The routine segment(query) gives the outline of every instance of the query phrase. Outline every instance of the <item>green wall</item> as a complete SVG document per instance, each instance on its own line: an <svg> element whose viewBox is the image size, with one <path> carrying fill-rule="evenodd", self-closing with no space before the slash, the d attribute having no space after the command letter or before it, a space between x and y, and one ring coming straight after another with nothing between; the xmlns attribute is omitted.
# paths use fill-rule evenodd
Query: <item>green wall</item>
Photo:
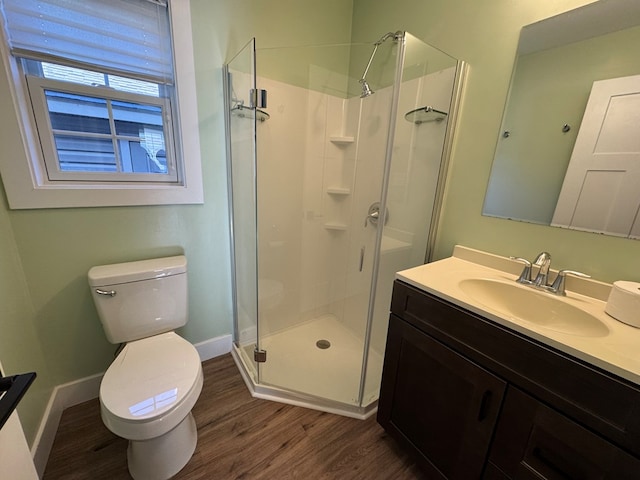
<svg viewBox="0 0 640 480"><path fill-rule="evenodd" d="M589 2L582 0L535 2L456 0L332 0L328 1L272 0L192 0L192 10L205 194L205 205L183 206L55 209L9 211L5 199L0 206L1 289L0 352L5 367L14 371L37 369L40 377L20 408L28 439L32 440L53 386L103 371L111 361L114 347L106 342L85 282L87 269L95 265L185 252L189 260L190 321L182 334L194 343L232 332L225 152L221 76L221 66L254 35L262 47L360 42L371 42L387 31L406 30L453 56L467 61L471 66L455 142L436 255L440 258L450 255L453 245L458 243L504 255L532 257L544 248L554 255L554 266L579 269L603 280L640 279L640 242L550 228L481 216L481 210L521 26ZM1 155L12 155L16 162L25 160L4 76L0 73L0 133Z"/></svg>
<svg viewBox="0 0 640 480"><path fill-rule="evenodd" d="M41 343L35 327L35 311L30 299L28 288L23 271L5 201L3 196L0 211L0 358L4 367L3 375L10 375L35 371L40 375L21 402L20 411L20 418L26 432L32 437L38 427L41 415L46 406L52 386L47 363L40 347Z"/></svg>
<svg viewBox="0 0 640 480"><path fill-rule="evenodd" d="M640 280L640 242L636 241L481 216L481 212L513 66L520 28L525 25L592 2L583 0L570 0L515 2L511 0L430 0L426 1L406 0L356 0L354 4L353 41L370 38L373 32L382 32L392 29L403 29L453 56L466 61L470 65L453 151L440 228L435 253L437 259L450 255L456 243L502 255L514 255L530 258L545 249L553 255L553 268L570 268L585 272L600 280L613 281L620 279Z"/></svg>

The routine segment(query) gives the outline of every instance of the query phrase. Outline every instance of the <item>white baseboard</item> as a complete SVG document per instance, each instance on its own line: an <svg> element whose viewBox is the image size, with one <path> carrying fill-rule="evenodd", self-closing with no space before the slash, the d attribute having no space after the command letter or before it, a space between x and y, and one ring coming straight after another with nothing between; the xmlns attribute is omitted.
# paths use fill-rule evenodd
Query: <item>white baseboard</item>
<svg viewBox="0 0 640 480"><path fill-rule="evenodd" d="M31 452L38 476L42 478L53 445L60 420L64 410L73 406L98 397L100 385L103 373L87 377L54 387L32 446ZM194 345L199 354L201 361L205 361L230 352L232 347L232 336L228 334L204 341Z"/></svg>
<svg viewBox="0 0 640 480"><path fill-rule="evenodd" d="M200 356L202 362L231 352L232 348L232 334L227 334L203 341L194 345Z"/></svg>
<svg viewBox="0 0 640 480"><path fill-rule="evenodd" d="M60 420L64 409L98 397L100 384L103 374L101 373L95 375L54 387L50 398L31 449L31 452L38 476L42 478L55 437Z"/></svg>

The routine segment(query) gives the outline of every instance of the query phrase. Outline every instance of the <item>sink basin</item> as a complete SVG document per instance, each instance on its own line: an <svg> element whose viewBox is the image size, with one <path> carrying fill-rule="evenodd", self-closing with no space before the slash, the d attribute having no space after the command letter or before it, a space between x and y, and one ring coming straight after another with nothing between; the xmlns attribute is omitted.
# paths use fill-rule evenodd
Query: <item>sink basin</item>
<svg viewBox="0 0 640 480"><path fill-rule="evenodd" d="M459 282L460 289L469 297L492 310L499 312L509 318L513 318L542 327L567 334L589 337L602 337L609 334L609 329L602 321L587 312L545 292L541 292L529 287L488 279L466 279Z"/></svg>

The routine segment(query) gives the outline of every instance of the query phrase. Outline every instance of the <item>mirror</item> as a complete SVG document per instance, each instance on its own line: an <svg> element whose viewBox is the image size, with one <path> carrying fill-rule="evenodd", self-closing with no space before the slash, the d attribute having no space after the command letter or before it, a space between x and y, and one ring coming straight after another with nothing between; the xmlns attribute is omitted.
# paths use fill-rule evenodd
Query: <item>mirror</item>
<svg viewBox="0 0 640 480"><path fill-rule="evenodd" d="M483 209L484 215L640 239L640 88L640 3L636 0L601 0L588 5L524 27L521 33L514 70Z"/></svg>

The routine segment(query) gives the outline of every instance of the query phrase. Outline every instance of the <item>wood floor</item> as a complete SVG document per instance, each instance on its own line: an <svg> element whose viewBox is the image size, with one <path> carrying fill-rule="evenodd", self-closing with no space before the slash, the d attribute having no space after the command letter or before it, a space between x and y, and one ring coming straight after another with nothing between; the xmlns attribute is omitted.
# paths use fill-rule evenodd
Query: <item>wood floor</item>
<svg viewBox="0 0 640 480"><path fill-rule="evenodd" d="M190 463L174 478L179 480L276 479L333 479L406 480L423 478L416 466L386 434L373 418L363 421L250 397L230 354L204 362L204 388L193 412L198 428L198 445ZM65 479L117 480L130 478L126 464L127 441L117 437L104 427L100 418L98 399L70 408L64 412L44 476L44 480Z"/></svg>

